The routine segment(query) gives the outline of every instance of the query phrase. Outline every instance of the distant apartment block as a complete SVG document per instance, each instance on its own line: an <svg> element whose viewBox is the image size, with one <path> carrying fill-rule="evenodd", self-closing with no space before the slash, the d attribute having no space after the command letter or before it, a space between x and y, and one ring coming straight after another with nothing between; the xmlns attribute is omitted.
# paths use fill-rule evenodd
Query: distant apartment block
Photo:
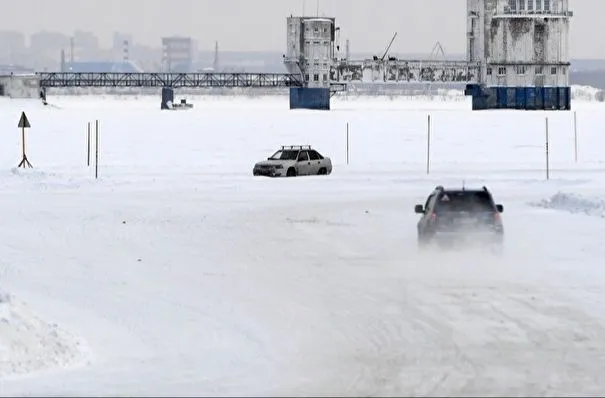
<svg viewBox="0 0 605 398"><path fill-rule="evenodd" d="M194 68L194 54L197 52L194 41L189 37L184 37L174 36L172 37L166 37L162 38L162 69L166 72L181 73L192 72Z"/></svg>
<svg viewBox="0 0 605 398"><path fill-rule="evenodd" d="M20 63L24 61L27 50L25 39L25 35L22 33L14 31L0 31L0 62L5 63Z"/></svg>
<svg viewBox="0 0 605 398"><path fill-rule="evenodd" d="M131 51L133 44L133 35L117 32L115 32L113 36L112 53L113 59L117 61L127 61L131 59Z"/></svg>

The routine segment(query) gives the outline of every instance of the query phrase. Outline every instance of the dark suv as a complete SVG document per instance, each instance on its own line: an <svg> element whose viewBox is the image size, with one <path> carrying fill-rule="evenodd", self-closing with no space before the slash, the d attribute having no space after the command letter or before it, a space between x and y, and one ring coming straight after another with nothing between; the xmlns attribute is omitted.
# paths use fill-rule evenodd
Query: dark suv
<svg viewBox="0 0 605 398"><path fill-rule="evenodd" d="M427 199L425 205L415 205L415 212L423 215L417 224L419 246L424 247L433 242L442 247L452 246L457 243L469 243L481 246L488 246L496 252L501 252L504 232L501 217L503 206L495 203L491 194L487 188L477 189L447 189L437 186Z"/></svg>

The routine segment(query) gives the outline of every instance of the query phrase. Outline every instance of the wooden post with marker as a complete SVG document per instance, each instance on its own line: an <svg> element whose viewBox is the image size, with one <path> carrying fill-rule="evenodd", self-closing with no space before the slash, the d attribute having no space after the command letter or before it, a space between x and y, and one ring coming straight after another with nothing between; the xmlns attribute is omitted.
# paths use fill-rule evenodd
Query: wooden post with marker
<svg viewBox="0 0 605 398"><path fill-rule="evenodd" d="M578 161L578 139L577 120L577 111L574 111L574 117L573 115L574 121L574 157L576 164Z"/></svg>
<svg viewBox="0 0 605 398"><path fill-rule="evenodd" d="M87 166L90 166L91 148L91 124L92 123L88 122L87 127Z"/></svg>
<svg viewBox="0 0 605 398"><path fill-rule="evenodd" d="M346 146L345 150L346 154L346 163L348 166L349 162L349 124L347 121L346 126Z"/></svg>
<svg viewBox="0 0 605 398"><path fill-rule="evenodd" d="M426 167L426 174L429 175L430 173L430 165L431 145L431 116L429 113L427 120L427 146Z"/></svg>
<svg viewBox="0 0 605 398"><path fill-rule="evenodd" d="M550 180L550 158L549 137L549 124L548 117L546 117L545 124L545 146L546 168L546 180Z"/></svg>
<svg viewBox="0 0 605 398"><path fill-rule="evenodd" d="M95 123L95 179L98 179L98 169L99 149L99 120L96 120Z"/></svg>
<svg viewBox="0 0 605 398"><path fill-rule="evenodd" d="M26 152L26 148L25 129L30 128L31 125L24 111L22 113L18 123L18 128L20 128L22 132L22 159L17 168L33 168L33 167L27 158Z"/></svg>

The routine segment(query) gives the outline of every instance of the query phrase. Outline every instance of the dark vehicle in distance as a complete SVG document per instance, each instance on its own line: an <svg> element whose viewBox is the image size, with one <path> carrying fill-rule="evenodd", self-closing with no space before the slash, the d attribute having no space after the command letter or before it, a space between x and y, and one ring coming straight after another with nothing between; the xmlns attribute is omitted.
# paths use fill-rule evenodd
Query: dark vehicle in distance
<svg viewBox="0 0 605 398"><path fill-rule="evenodd" d="M502 205L496 204L490 191L485 187L478 189L446 189L439 185L428 197L424 205L419 204L415 206L415 213L423 215L417 225L418 246L424 248L433 243L442 248L461 246L476 246L488 248L497 253L501 253L504 239L504 229L501 214L504 210Z"/></svg>

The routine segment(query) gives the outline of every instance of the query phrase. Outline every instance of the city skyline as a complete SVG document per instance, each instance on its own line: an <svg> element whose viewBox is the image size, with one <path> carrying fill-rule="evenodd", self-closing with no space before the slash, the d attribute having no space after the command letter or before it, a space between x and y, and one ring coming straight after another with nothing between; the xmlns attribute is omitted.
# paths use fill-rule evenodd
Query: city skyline
<svg viewBox="0 0 605 398"><path fill-rule="evenodd" d="M286 51L286 16L303 14L303 4L306 16L316 15L319 6L319 15L335 17L341 32L341 43L350 38L352 52L383 52L395 31L399 33L391 49L391 53L429 53L438 40L448 53L460 54L466 52L466 0L379 0L374 2L355 0L281 0L185 0L176 3L165 0L94 1L58 0L41 2L37 0L21 0L3 6L4 11L12 17L6 19L2 29L22 32L27 38L42 31L55 32L70 35L76 30L88 31L96 35L102 48L112 48L114 31L132 35L134 43L152 47L161 47L161 36L178 36L193 37L200 51L212 51L217 40L223 51ZM569 8L574 12L570 36L570 56L577 58L605 58L605 47L597 47L589 40L597 23L605 12L605 1L590 0L572 1ZM132 23L138 14L141 22Z"/></svg>

